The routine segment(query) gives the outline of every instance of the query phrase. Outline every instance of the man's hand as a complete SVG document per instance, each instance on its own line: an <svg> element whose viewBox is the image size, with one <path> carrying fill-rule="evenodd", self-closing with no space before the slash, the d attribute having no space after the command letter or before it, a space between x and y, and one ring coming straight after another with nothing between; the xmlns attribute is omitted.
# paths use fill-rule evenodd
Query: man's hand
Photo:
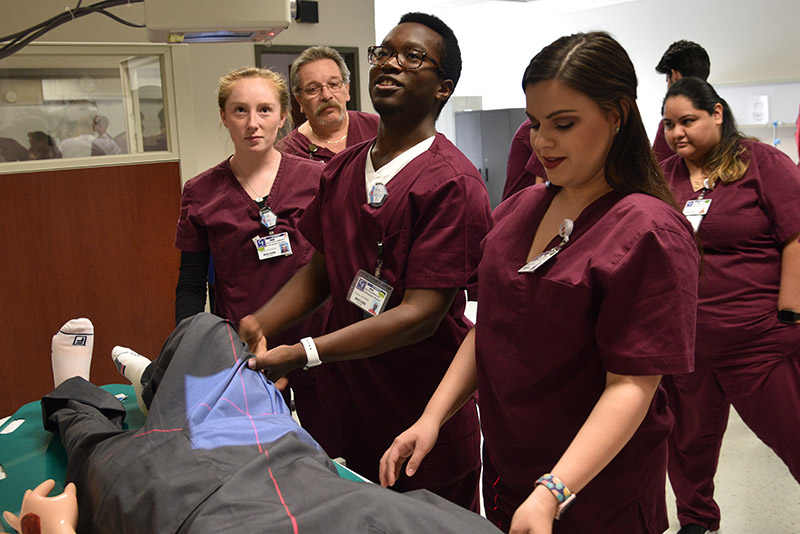
<svg viewBox="0 0 800 534"><path fill-rule="evenodd" d="M248 368L256 370L264 370L267 374L268 379L276 381L294 369L299 368L305 365L307 361L305 351L300 343L293 345L282 345L268 351L259 353L255 352L256 356L248 361Z"/></svg>
<svg viewBox="0 0 800 534"><path fill-rule="evenodd" d="M263 340L264 347L264 351L266 351L266 340L260 325L254 315L247 315L240 320L238 331L240 338L247 344L250 351L258 356L257 350L259 343Z"/></svg>

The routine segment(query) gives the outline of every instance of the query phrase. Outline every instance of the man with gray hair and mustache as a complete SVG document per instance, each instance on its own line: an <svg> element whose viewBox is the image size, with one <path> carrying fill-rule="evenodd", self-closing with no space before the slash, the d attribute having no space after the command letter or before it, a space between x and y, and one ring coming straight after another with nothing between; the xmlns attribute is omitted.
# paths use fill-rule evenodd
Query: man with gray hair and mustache
<svg viewBox="0 0 800 534"><path fill-rule="evenodd" d="M307 119L278 144L278 149L282 152L309 158L327 163L334 155L348 147L377 136L379 116L346 109L346 104L350 99L349 87L350 73L341 55L335 49L325 46L314 46L304 50L292 64L290 72L290 84L293 95Z"/></svg>

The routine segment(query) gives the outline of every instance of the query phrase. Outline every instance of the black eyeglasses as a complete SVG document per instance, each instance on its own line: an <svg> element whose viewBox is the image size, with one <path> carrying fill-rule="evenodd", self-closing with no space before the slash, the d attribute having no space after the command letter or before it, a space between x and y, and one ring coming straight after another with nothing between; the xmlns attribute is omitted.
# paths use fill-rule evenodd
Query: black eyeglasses
<svg viewBox="0 0 800 534"><path fill-rule="evenodd" d="M321 93L322 89L326 87L333 93L338 93L342 91L344 87L344 80L334 80L324 84L310 84L305 87L301 89L308 97L313 97Z"/></svg>
<svg viewBox="0 0 800 534"><path fill-rule="evenodd" d="M397 61L399 66L406 69L413 70L420 68L426 58L441 72L443 72L438 62L431 56L425 52L414 49L410 49L399 51L387 47L379 46L372 46L368 48L368 60L370 64L379 66L385 64L393 57L397 57Z"/></svg>

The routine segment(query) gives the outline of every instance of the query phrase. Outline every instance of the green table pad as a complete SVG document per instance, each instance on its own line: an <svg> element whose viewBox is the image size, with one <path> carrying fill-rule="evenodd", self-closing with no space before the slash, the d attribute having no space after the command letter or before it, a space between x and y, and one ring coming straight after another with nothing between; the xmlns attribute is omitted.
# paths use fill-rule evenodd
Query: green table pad
<svg viewBox="0 0 800 534"><path fill-rule="evenodd" d="M0 479L0 512L8 510L15 514L19 513L25 490L34 488L47 479L54 479L55 487L51 494L59 494L64 490L67 456L58 436L44 430L42 423L42 414L40 401L35 401L24 405L0 426L0 432L18 419L25 420L16 430L9 434L0 434L0 465L5 473L5 478ZM123 429L138 429L145 423L145 417L139 410L132 385L111 384L100 387L113 394L126 396L121 400L127 412ZM365 481L365 479L338 463L334 462L340 477L355 481ZM8 533L14 530L0 517L0 524Z"/></svg>

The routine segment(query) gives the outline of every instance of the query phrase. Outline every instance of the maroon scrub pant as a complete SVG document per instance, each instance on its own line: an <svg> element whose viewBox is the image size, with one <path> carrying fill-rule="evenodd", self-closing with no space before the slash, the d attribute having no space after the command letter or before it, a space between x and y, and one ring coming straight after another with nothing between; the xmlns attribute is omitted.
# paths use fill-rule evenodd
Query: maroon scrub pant
<svg viewBox="0 0 800 534"><path fill-rule="evenodd" d="M796 480L800 481L800 349L791 355L759 363L736 366L723 366L718 363L702 364L691 374L665 377L663 381L675 419L674 429L669 439L668 475L676 497L678 516L681 525L692 523L700 524L712 530L720 529L720 509L714 499L714 477L718 463L721 444L728 420L729 409L732 404L748 427L783 460Z"/></svg>

